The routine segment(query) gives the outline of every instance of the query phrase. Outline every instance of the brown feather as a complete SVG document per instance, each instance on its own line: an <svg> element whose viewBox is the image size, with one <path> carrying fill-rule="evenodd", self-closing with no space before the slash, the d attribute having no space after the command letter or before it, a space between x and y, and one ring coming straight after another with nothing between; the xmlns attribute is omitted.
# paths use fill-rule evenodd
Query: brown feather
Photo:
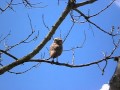
<svg viewBox="0 0 120 90"><path fill-rule="evenodd" d="M62 40L60 39L55 39L51 46L50 47L50 56L51 58L55 58L61 55L61 54L63 50L62 43L61 44Z"/></svg>

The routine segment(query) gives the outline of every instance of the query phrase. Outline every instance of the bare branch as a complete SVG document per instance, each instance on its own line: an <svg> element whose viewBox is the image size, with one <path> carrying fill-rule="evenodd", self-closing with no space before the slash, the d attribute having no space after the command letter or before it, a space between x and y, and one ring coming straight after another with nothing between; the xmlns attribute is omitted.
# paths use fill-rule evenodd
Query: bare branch
<svg viewBox="0 0 120 90"><path fill-rule="evenodd" d="M80 10L76 9L74 9L74 10L84 17L89 23L93 25L100 30L105 33L112 36L116 36L116 34L112 34L104 30L100 27L94 23L90 21L88 16L84 15Z"/></svg>
<svg viewBox="0 0 120 90"><path fill-rule="evenodd" d="M2 52L3 53L16 60L18 60L18 58L17 58L6 51L0 49L0 54Z"/></svg>
<svg viewBox="0 0 120 90"><path fill-rule="evenodd" d="M38 62L43 63L41 62L48 63L56 65L69 67L73 68L84 67L96 64L100 63L104 61L106 61L106 63L103 69L103 71L104 71L107 65L107 61L110 59L113 59L117 57L120 57L120 56L115 56L113 57L111 56L117 48L116 45L114 50L113 48L113 50L107 57L105 54L105 57L99 60L97 60L93 62L85 64L82 64L76 65L65 63L61 63L57 62L49 61L46 59L47 60L41 59L35 59L27 60L21 59L14 62L8 65L1 68L0 69L0 74L3 74L5 72L10 70L11 69L8 70L8 68L14 67L18 65L23 64L25 62ZM118 45L120 42L119 40ZM27 59L27 58L26 57L26 59Z"/></svg>
<svg viewBox="0 0 120 90"><path fill-rule="evenodd" d="M89 29L93 30L92 31L93 36L95 36L94 33L94 31L90 23L88 23L89 25Z"/></svg>
<svg viewBox="0 0 120 90"><path fill-rule="evenodd" d="M32 31L33 34L35 31L33 28L31 19L28 13L28 18L30 22L30 26Z"/></svg>
<svg viewBox="0 0 120 90"><path fill-rule="evenodd" d="M3 12L7 10L9 8L13 10L11 6L11 5L13 1L14 0L11 0L4 9L0 8L1 11Z"/></svg>
<svg viewBox="0 0 120 90"><path fill-rule="evenodd" d="M50 31L43 41L30 53L25 56L17 61L10 64L1 68L0 69L0 74L2 74L6 72L7 71L8 71L14 67L24 63L24 62L28 61L32 58L38 53L39 53L39 52L51 38L52 37L59 26L61 24L68 14L70 12L71 8L68 4L66 8L60 17Z"/></svg>
<svg viewBox="0 0 120 90"><path fill-rule="evenodd" d="M35 33L35 30L33 28L31 20L28 14L28 18L30 22L31 32L26 38L14 45L10 46L6 45L6 43L5 43L5 46L7 46L7 47L5 51L8 51L13 48L19 45L24 43L29 43L37 39L39 35L39 30L37 34L33 39L29 40L30 37L32 37L32 36ZM8 34L9 35L9 34ZM29 41L28 41L29 40Z"/></svg>
<svg viewBox="0 0 120 90"><path fill-rule="evenodd" d="M115 44L114 48L111 53L110 56L112 56L117 49L120 43L120 38L117 43L118 44Z"/></svg>
<svg viewBox="0 0 120 90"><path fill-rule="evenodd" d="M102 71L102 76L104 74L103 70L100 66L98 62L97 64L98 68Z"/></svg>
<svg viewBox="0 0 120 90"><path fill-rule="evenodd" d="M105 60L105 65L102 71L103 71L102 75L103 75L107 66L108 62L109 61Z"/></svg>
<svg viewBox="0 0 120 90"><path fill-rule="evenodd" d="M42 20L44 25L46 29L48 29L49 32L50 30L50 29L46 24L44 19L44 15L42 15Z"/></svg>
<svg viewBox="0 0 120 90"><path fill-rule="evenodd" d="M69 35L71 31L74 26L74 23L72 23L72 27L71 25L70 29L64 39L63 42L63 44Z"/></svg>
<svg viewBox="0 0 120 90"><path fill-rule="evenodd" d="M103 9L97 13L88 17L91 17L89 18L94 17L100 14L110 7L116 0L113 0L112 2Z"/></svg>
<svg viewBox="0 0 120 90"><path fill-rule="evenodd" d="M70 49L64 50L65 51L70 51L74 49L74 50L77 49L82 48L84 46L86 39L86 34L84 30L84 35L85 37L81 45L74 47Z"/></svg>
<svg viewBox="0 0 120 90"><path fill-rule="evenodd" d="M102 75L104 75L105 70L107 66L108 62L107 60L108 56L103 52L103 54L106 59L104 60L105 62L105 66L104 64L103 70L100 66L99 63L97 64L101 71L102 71ZM110 57L110 56L109 55L109 57Z"/></svg>
<svg viewBox="0 0 120 90"><path fill-rule="evenodd" d="M22 0L22 3L14 4L12 5L24 4L25 7L30 8L28 7L33 8L43 8L47 7L47 5L43 6L36 6L39 5L43 2L35 3L31 3L30 1L26 0Z"/></svg>
<svg viewBox="0 0 120 90"><path fill-rule="evenodd" d="M75 68L76 67L83 67L92 65L97 64L97 65L102 62L105 61L106 62L105 65L102 70L102 74L104 74L105 68L106 70L107 64L109 59L113 59L117 57L120 57L120 56L113 56L112 58L112 56L115 51L115 49L116 51L120 42L120 40L119 40L116 45L118 46L114 46L114 48L109 55L104 54L104 58L103 58L99 60L95 60L95 61L90 63L77 65L73 65L73 63L71 64L66 63L62 63L54 62L46 60L38 60L40 59L36 60L33 60L33 59L27 62L44 62L57 65L62 66L71 67ZM74 55L73 54L73 56L74 56Z"/></svg>
<svg viewBox="0 0 120 90"><path fill-rule="evenodd" d="M18 60L11 63L7 65L2 67L1 69L0 67L0 75L12 69L13 68L26 62L41 62L39 63L43 62L57 65L61 66L72 67L81 67L88 66L99 63L106 60L111 59L116 57L110 57L109 55L106 57L97 61L85 64L76 65L65 63L60 63L46 60L40 59L42 60L38 59L30 59L32 58L38 53L41 51L41 50L47 43L52 37L55 33L58 28L63 21L72 9L76 10L78 9L73 9L87 4L90 4L98 0L93 0L85 1L81 3L76 4L74 1L73 3L69 0L70 4L69 2L65 10L64 11L53 26L52 28L47 35L32 52L19 59ZM31 21L30 17L28 16L29 19L32 32L27 38L17 44L12 47L12 48L20 44L25 42L25 41L29 39L29 38L34 32ZM79 11L78 10L79 15L80 13L82 17L83 16L88 22L92 24L98 28L99 28L98 26L90 21L89 18ZM27 1L29 0L24 0L22 1L26 4L24 5L27 5L31 7L31 4ZM100 30L105 32L107 33L109 33L103 30Z"/></svg>
<svg viewBox="0 0 120 90"><path fill-rule="evenodd" d="M77 68L89 66L100 63L106 60L114 59L116 57L120 57L120 56L116 56L114 57L108 57L98 60L93 61L95 62L91 62L86 64L82 64L76 65L65 63L56 62L45 60L36 59L32 59L26 62L41 62L42 64L42 62L56 65L60 66L64 66L72 68Z"/></svg>
<svg viewBox="0 0 120 90"><path fill-rule="evenodd" d="M7 37L11 35L11 31L9 31L9 32L4 38L0 40L0 43L6 39ZM2 36L1 35L1 37L2 37Z"/></svg>
<svg viewBox="0 0 120 90"><path fill-rule="evenodd" d="M28 7L32 7L31 3L27 0L22 0L23 4L27 7L28 5Z"/></svg>
<svg viewBox="0 0 120 90"><path fill-rule="evenodd" d="M78 7L82 6L96 2L98 0L87 0L89 1L85 1L75 4L74 8L78 8Z"/></svg>
<svg viewBox="0 0 120 90"><path fill-rule="evenodd" d="M74 55L75 52L73 48L72 52L73 56L72 54L72 65L74 65L75 57L75 53Z"/></svg>
<svg viewBox="0 0 120 90"><path fill-rule="evenodd" d="M35 68L41 63L38 63L34 65L33 66L26 70L21 72L17 72L9 71L7 72L14 74L22 74L27 72L33 69L34 68Z"/></svg>

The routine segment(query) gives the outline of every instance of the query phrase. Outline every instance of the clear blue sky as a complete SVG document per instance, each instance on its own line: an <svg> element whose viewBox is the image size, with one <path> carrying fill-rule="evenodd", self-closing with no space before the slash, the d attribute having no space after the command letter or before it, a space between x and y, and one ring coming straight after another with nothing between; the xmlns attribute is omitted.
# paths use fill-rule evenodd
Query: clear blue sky
<svg viewBox="0 0 120 90"><path fill-rule="evenodd" d="M3 74L0 78L0 89L3 90L100 90L103 84L108 83L115 70L116 64L117 63L112 60L110 60L106 68L103 76L102 73L98 66L96 65L80 68L71 68L43 63L42 63L37 67L26 73L18 75L7 73ZM11 50L10 53L14 55L19 58L20 58L31 52L42 40L47 35L48 31L44 26L42 20L42 15L44 15L46 24L51 29L54 24L57 20L63 11L66 6L66 0L63 1L61 0L59 5L57 4L57 0L52 0L52 2L48 0L41 0L39 1L43 3L37 6L44 6L48 5L47 7L43 8L32 8L28 9L23 6L25 5L21 5L13 6L14 11L13 11L9 9L3 13L0 14L0 35L6 36L10 30L11 31L11 35L7 38L6 43L9 45L13 45L18 42L27 37L28 34L30 34L31 30L28 17L28 13L32 21L32 25L33 27L36 31L34 35L33 36L37 34L37 31L39 31L39 38L34 42L32 42L28 44L22 44ZM114 47L111 40L111 37L92 26L92 29L90 28L88 23L84 23L86 24L76 24L67 39L64 44L64 50L70 49L70 48L81 45L84 40L84 30L86 33L86 41L83 47L79 49L75 50L75 64L83 64L98 60L104 57L102 53L103 52L109 54L110 52L113 48ZM96 17L90 20L97 24L101 27L106 30L110 30L113 25L116 29L120 24L120 7L115 4L114 3L111 7ZM86 14L88 14L88 10L90 10L90 15L94 14L98 12L111 2L111 0L100 0L95 3L94 4L85 6L80 8L80 10ZM58 37L60 36L60 32L61 30L61 35L63 39L66 35L72 24L71 21L69 14L63 23L62 23L53 37ZM72 51L66 52L65 53L65 50L59 58L59 62L71 63L72 61ZM45 53L45 57L43 58L47 58L49 57L49 53L46 47L49 48L50 44L52 43L52 39L51 39L42 50L39 54L38 54L33 58L36 59L41 58L41 55ZM23 71L27 69L37 63L26 63L26 64L16 67L11 71ZM3 63L4 65L8 64L13 61L13 60L5 55L1 58L3 58ZM0 45L0 49L5 49L4 47L4 43L3 41ZM0 1L0 7L4 7L5 6L3 1ZM120 48L116 51L115 55L119 55L120 53ZM105 63L104 62L99 65L103 67ZM31 0L34 2L40 2L37 0ZM76 0L79 1L85 1L83 0ZM22 0L17 0L20 1Z"/></svg>

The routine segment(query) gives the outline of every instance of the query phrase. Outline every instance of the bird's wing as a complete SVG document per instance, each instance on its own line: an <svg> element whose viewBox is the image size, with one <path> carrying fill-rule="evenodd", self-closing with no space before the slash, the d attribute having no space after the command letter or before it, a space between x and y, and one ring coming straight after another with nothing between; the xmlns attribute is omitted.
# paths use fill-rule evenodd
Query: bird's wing
<svg viewBox="0 0 120 90"><path fill-rule="evenodd" d="M54 51L53 50L55 51L59 49L59 45L58 45L54 43L54 45L53 43L50 47L50 51Z"/></svg>

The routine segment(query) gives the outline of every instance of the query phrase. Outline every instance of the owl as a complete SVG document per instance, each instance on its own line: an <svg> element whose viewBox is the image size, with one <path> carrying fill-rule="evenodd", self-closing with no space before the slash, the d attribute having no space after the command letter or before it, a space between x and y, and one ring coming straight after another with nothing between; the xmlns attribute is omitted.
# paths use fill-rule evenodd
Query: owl
<svg viewBox="0 0 120 90"><path fill-rule="evenodd" d="M58 62L58 58L57 57L61 55L62 51L63 51L62 40L61 38L54 38L54 40L50 47L50 52L49 50L50 56L51 59L52 57L54 62L54 58L57 58L57 62Z"/></svg>

